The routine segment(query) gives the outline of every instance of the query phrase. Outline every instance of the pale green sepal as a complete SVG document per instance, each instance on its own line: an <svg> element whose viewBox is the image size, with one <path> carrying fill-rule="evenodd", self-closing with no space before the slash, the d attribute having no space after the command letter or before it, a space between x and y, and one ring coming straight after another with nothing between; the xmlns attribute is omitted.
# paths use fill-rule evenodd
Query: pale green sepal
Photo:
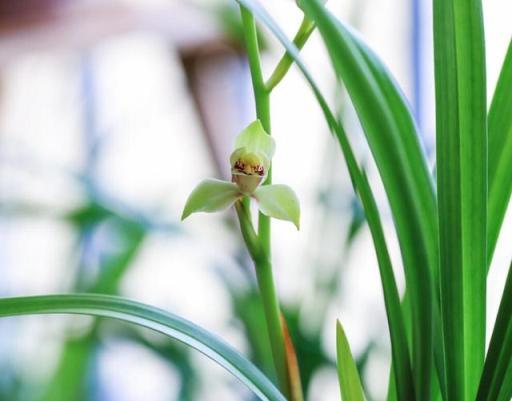
<svg viewBox="0 0 512 401"><path fill-rule="evenodd" d="M254 193L254 196L258 202L259 209L264 215L275 218L288 221L293 222L298 230L300 227L300 206L299 201L294 191L289 187L285 185L268 185L259 187Z"/></svg>
<svg viewBox="0 0 512 401"><path fill-rule="evenodd" d="M261 154L269 161L271 160L275 152L275 141L271 136L267 134L259 120L255 120L238 135L235 141L234 149L236 150L244 147L248 153Z"/></svg>
<svg viewBox="0 0 512 401"><path fill-rule="evenodd" d="M200 212L214 212L226 209L233 204L236 200L242 196L238 187L234 183L213 179L205 179L192 192L188 198L181 217L181 220L183 220L193 213Z"/></svg>

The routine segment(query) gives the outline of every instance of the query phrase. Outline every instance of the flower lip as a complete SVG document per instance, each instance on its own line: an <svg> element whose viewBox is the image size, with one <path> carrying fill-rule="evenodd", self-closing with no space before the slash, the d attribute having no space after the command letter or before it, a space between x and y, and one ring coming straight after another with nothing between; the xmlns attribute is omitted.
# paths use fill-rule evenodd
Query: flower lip
<svg viewBox="0 0 512 401"><path fill-rule="evenodd" d="M249 195L253 194L254 192L263 181L264 177L259 175L253 174L248 174L242 173L232 172L232 182L236 184L241 192L244 194Z"/></svg>
<svg viewBox="0 0 512 401"><path fill-rule="evenodd" d="M241 148L234 151L231 158L232 174L236 174L253 175L263 177L265 176L268 168L269 163L265 157L261 154L254 152L248 152L245 148Z"/></svg>
<svg viewBox="0 0 512 401"><path fill-rule="evenodd" d="M263 165L261 164L253 164L244 162L242 159L238 159L234 164L232 173L236 174L253 175L264 176L265 174L265 169Z"/></svg>

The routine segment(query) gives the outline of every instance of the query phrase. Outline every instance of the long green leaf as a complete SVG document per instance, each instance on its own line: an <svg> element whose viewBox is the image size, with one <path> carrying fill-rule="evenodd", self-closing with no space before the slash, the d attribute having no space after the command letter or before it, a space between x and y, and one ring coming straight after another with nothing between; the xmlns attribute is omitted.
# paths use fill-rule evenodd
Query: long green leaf
<svg viewBox="0 0 512 401"><path fill-rule="evenodd" d="M510 199L512 191L512 139L512 42L511 40L495 91L488 116L489 154L489 167L488 182L489 186L488 209L488 265L490 265L501 227Z"/></svg>
<svg viewBox="0 0 512 401"><path fill-rule="evenodd" d="M373 51L360 40L357 36L353 35L354 42L358 45L364 58L386 96L396 120L402 127L405 132L416 130L414 123L405 101L399 91L397 84L393 82L392 78ZM433 311L433 320L434 344L441 344L442 335L441 330L440 302L439 285L439 274L438 267L436 262L432 262L431 267L433 287L434 288ZM433 389L432 397L438 392L437 386L440 386L442 391L446 394L446 390L443 348L439 346L435 346L434 352L436 367L438 370L438 377L432 379ZM435 261L438 254L437 234L438 230L436 219L422 219L421 224L428 224L425 228L429 242L427 248L431 255L431 260ZM432 216L436 215L435 205L428 200L431 200L429 193L430 179L419 189L428 189L421 198L425 203L421 208L427 211ZM413 141L408 146L415 147L416 136L404 135L404 140ZM418 175L417 179L421 179L421 175Z"/></svg>
<svg viewBox="0 0 512 401"><path fill-rule="evenodd" d="M353 35L316 0L310 0L302 3L309 17L314 20L325 42L338 76L343 80L358 114L379 170L392 210L403 257L407 286L411 294L413 329L413 367L417 398L429 400L432 365L433 303L432 275L437 269L437 256L436 206L433 185L411 115L400 93L380 63L354 40Z"/></svg>
<svg viewBox="0 0 512 401"><path fill-rule="evenodd" d="M226 369L241 381L262 400L273 401L287 401L268 379L250 362L229 346L203 329L184 319L160 309L118 297L90 294L78 294L76 295L54 295L7 298L0 299L0 316L13 316L31 314L39 314L60 313L90 315L121 320L154 330L177 340L199 351Z"/></svg>
<svg viewBox="0 0 512 401"><path fill-rule="evenodd" d="M481 4L479 0L434 0L434 33L437 127L437 164L440 248L440 284L442 303L443 334L448 396L449 401L473 400L475 396L483 365L485 348L485 298L487 255L486 245L487 197L487 159L485 62L484 39Z"/></svg>
<svg viewBox="0 0 512 401"><path fill-rule="evenodd" d="M414 392L411 367L407 342L403 319L400 308L400 302L393 271L377 206L370 186L366 177L359 167L343 127L337 122L308 70L299 58L298 51L280 30L278 26L260 6L257 2L250 0L238 0L242 4L253 12L276 36L282 43L303 73L311 87L330 127L338 140L346 161L348 169L356 190L361 199L375 246L382 283L387 314L388 318L395 372L397 380L397 386L401 401L414 401Z"/></svg>
<svg viewBox="0 0 512 401"><path fill-rule="evenodd" d="M383 229L375 200L371 193L369 184L365 174L359 183L358 188L368 189L359 193L366 213L366 217L371 231L377 256L387 315L392 348L394 381L396 385L397 400L402 401L411 401L415 399L414 384L411 365L409 355L409 349L406 330L400 302L400 298L387 246Z"/></svg>
<svg viewBox="0 0 512 401"><path fill-rule="evenodd" d="M350 347L343 329L339 321L337 324L337 351L338 373L341 395L343 401L363 401L365 400L361 383L358 371L350 349Z"/></svg>
<svg viewBox="0 0 512 401"><path fill-rule="evenodd" d="M512 380L510 376L512 371L512 264L511 264L506 282L487 355L477 397L477 401L494 401L498 400L509 401L512 396Z"/></svg>
<svg viewBox="0 0 512 401"><path fill-rule="evenodd" d="M512 398L512 365L509 364L503 383L504 383L498 397L498 401L510 401Z"/></svg>

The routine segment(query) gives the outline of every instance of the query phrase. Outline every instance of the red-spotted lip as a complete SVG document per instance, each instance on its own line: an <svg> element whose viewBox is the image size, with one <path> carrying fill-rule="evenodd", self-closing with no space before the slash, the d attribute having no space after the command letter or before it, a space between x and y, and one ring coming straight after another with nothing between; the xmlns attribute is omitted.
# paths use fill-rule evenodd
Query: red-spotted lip
<svg viewBox="0 0 512 401"><path fill-rule="evenodd" d="M258 176L263 177L265 174L265 170L263 166L261 165L254 166L253 170L256 170L252 173L249 173L245 171L245 164L239 161L236 161L232 169L232 174L236 174L248 176Z"/></svg>

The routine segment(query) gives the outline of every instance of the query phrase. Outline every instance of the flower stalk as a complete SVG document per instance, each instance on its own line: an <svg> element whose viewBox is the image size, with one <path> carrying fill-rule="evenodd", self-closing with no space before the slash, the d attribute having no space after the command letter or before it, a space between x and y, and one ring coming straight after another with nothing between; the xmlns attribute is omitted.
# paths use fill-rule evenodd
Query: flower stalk
<svg viewBox="0 0 512 401"><path fill-rule="evenodd" d="M265 85L267 91L270 92L280 83L294 63L292 56L287 51L282 57ZM293 40L294 45L300 50L301 50L315 29L315 23L305 16L304 16L301 24Z"/></svg>
<svg viewBox="0 0 512 401"><path fill-rule="evenodd" d="M257 281L265 316L268 337L278 386L284 395L291 401L302 401L300 377L291 338L286 335L273 275L271 257L271 217L291 222L299 229L300 225L300 203L294 191L289 186L281 184L272 184L271 169L271 162L276 147L274 139L270 135L270 92L282 79L291 66L291 60L285 54L271 78L271 86L267 86L263 77L256 26L253 15L241 5L241 14L255 100L257 119L247 126L236 138L233 151L230 157L231 173L231 182L212 178L201 181L189 195L182 214L182 220L195 213L202 212L212 213L226 209L234 205L238 215L242 236L255 266ZM305 19L296 37L298 43L301 47L310 35L313 25ZM257 233L251 219L250 208L252 199L256 201L259 209Z"/></svg>
<svg viewBox="0 0 512 401"><path fill-rule="evenodd" d="M258 226L257 241L253 241L256 234L253 228L249 213L247 200L238 202L236 206L244 239L255 264L259 290L264 309L269 339L277 378L280 389L289 400L296 401L302 399L301 392L292 392L292 386L300 388L300 379L298 375L298 365L295 371L289 372L287 347L280 308L273 276L271 258L271 224L268 211L261 207L258 219ZM256 114L267 134L271 134L270 95L273 90L284 78L293 63L291 56L287 52L283 56L266 83L263 75L255 21L251 12L241 5L241 13L256 108ZM305 16L294 39L295 46L300 49L304 46L314 29L314 23ZM277 187L272 185L272 166L270 165L260 193L265 192L265 188ZM282 185L284 203L290 205L294 203L294 194ZM293 221L299 229L298 219L292 219L281 216L278 218Z"/></svg>
<svg viewBox="0 0 512 401"><path fill-rule="evenodd" d="M272 272L271 253L270 218L260 213L258 225L258 238L265 258L253 259L256 266L256 272L259 290L264 309L268 333L276 375L279 387L286 397L290 396L284 335L280 319L281 313ZM255 21L250 11L241 5L241 14L255 100L257 117L261 122L266 132L270 135L271 129L270 106L270 93L266 87L261 66L260 54ZM271 184L272 180L271 168L270 166L264 185ZM247 220L240 219L241 225L247 224ZM247 213L247 210L242 209L241 213Z"/></svg>

